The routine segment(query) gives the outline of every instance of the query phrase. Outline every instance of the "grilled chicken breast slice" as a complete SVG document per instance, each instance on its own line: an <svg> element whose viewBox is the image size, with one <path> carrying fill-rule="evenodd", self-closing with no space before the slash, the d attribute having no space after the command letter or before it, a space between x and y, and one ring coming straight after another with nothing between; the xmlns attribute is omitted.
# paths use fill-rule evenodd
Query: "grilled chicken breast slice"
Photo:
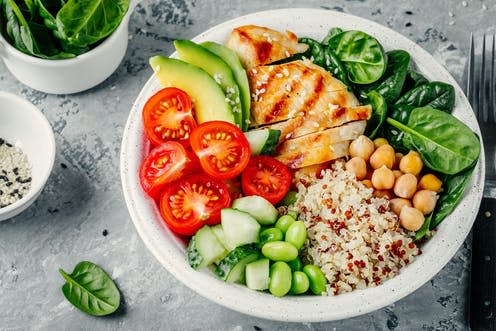
<svg viewBox="0 0 496 331"><path fill-rule="evenodd" d="M329 72L307 60L299 60L279 65L261 66L250 70L248 74L252 96L251 112L252 118L251 126L259 126L279 122L299 116L304 116L311 112L320 113L327 111L335 106L348 107L358 106L359 102L352 92L348 91L347 86L339 80L333 77Z"/></svg>
<svg viewBox="0 0 496 331"><path fill-rule="evenodd" d="M344 141L329 145L316 148L303 148L286 153L275 156L275 158L285 164L291 169L296 169L326 162L349 155L348 154L348 150L350 141Z"/></svg>
<svg viewBox="0 0 496 331"><path fill-rule="evenodd" d="M297 53L303 53L308 49L308 45L302 43L298 43L298 37L293 33L287 30L285 34L265 27L250 25L246 25L233 29L227 42L227 46L236 52L245 68L248 69L258 66L271 63L291 56Z"/></svg>

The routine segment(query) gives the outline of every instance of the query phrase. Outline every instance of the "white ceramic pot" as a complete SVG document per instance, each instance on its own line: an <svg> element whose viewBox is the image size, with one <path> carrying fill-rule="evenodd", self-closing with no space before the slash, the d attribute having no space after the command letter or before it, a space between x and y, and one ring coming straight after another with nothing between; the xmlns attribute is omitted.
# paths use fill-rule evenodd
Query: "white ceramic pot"
<svg viewBox="0 0 496 331"><path fill-rule="evenodd" d="M37 58L26 54L18 50L8 43L0 33L0 55L9 71L22 83L34 89L51 94L67 94L80 92L91 88L102 82L115 71L124 57L128 43L128 23L133 10L139 1L131 1L129 9L118 28L105 40L95 48L88 52L70 59L58 60L49 60Z"/></svg>

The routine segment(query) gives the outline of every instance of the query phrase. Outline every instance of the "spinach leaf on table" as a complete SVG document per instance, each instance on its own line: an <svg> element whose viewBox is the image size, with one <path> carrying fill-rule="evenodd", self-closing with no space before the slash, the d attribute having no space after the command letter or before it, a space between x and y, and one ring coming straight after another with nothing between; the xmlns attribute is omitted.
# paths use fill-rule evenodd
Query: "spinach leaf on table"
<svg viewBox="0 0 496 331"><path fill-rule="evenodd" d="M68 275L64 270L59 269L60 274L62 275L66 282L61 288L66 299L79 309L88 314L98 316L102 316L110 314L117 310L120 304L120 293L113 281L103 269L91 262L84 261L77 264L72 273Z"/></svg>
<svg viewBox="0 0 496 331"><path fill-rule="evenodd" d="M415 150L420 154L425 165L435 171L445 174L456 174L466 169L474 164L478 159L480 152L480 143L476 135L463 123L453 116L443 111L426 107L413 109L406 125L392 118L388 118L387 122L394 127L404 133L403 142L404 146L411 150Z"/></svg>
<svg viewBox="0 0 496 331"><path fill-rule="evenodd" d="M385 100L383 96L376 91L370 91L367 95L368 101L372 106L373 111L371 117L367 122L365 133L370 139L374 139L381 131L383 125L387 116L387 105Z"/></svg>
<svg viewBox="0 0 496 331"><path fill-rule="evenodd" d="M328 46L334 51L345 67L350 81L356 84L370 84L375 82L381 78L385 71L387 63L387 58L381 45L376 39L362 31L346 31L337 34L331 37L328 42Z"/></svg>

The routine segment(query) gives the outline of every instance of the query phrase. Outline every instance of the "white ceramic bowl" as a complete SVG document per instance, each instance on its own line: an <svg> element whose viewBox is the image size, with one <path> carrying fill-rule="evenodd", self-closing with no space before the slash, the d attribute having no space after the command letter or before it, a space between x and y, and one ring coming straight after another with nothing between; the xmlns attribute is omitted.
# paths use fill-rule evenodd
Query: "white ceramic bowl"
<svg viewBox="0 0 496 331"><path fill-rule="evenodd" d="M128 25L131 14L138 1L131 1L129 9L119 26L112 34L99 45L90 51L70 59L56 60L49 60L37 58L26 54L18 50L8 43L0 33L0 55L9 71L22 83L34 89L51 94L67 94L81 92L97 85L105 80L117 69L125 54L128 43Z"/></svg>
<svg viewBox="0 0 496 331"><path fill-rule="evenodd" d="M124 134L121 152L121 177L127 206L138 232L149 249L166 269L186 285L203 296L229 308L248 314L264 318L296 322L337 320L363 314L390 304L411 293L432 278L454 255L467 236L477 213L482 195L485 171L483 151L467 192L455 210L439 227L438 233L422 247L423 253L410 265L402 269L399 275L377 287L360 290L331 297L301 296L289 296L278 298L268 294L250 290L244 286L227 284L215 277L209 270L195 271L189 266L185 256L185 244L170 231L161 219L156 204L141 191L138 175L138 168L148 148L141 123L141 112L144 104L153 93L161 88L157 79L152 76L142 90L131 110ZM454 85L456 93L456 107L452 113L480 135L479 129L468 102L459 86L445 68L436 62L432 56L413 42L388 28L365 19L337 12L313 9L282 9L251 14L221 24L197 36L193 41L200 42L208 40L224 42L232 29L240 25L253 24L267 26L281 31L290 30L301 36L308 36L320 40L331 26L337 26L347 29L360 29L376 37L388 49L404 49L410 53L419 70L431 80L443 81Z"/></svg>
<svg viewBox="0 0 496 331"><path fill-rule="evenodd" d="M32 178L30 190L23 198L8 206L0 208L0 221L8 219L15 216L23 211L33 203L39 195L44 187L53 167L55 156L55 141L52 129L48 121L39 109L29 102L18 96L6 92L0 91L0 137L19 148L26 154L31 167L31 176Z"/></svg>

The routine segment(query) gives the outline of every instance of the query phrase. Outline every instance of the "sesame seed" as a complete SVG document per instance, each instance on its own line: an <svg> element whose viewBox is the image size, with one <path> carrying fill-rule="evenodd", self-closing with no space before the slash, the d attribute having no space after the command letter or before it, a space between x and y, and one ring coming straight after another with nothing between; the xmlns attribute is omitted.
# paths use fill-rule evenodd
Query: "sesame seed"
<svg viewBox="0 0 496 331"><path fill-rule="evenodd" d="M288 57L292 56L291 55L287 49L285 52L285 56Z"/></svg>

